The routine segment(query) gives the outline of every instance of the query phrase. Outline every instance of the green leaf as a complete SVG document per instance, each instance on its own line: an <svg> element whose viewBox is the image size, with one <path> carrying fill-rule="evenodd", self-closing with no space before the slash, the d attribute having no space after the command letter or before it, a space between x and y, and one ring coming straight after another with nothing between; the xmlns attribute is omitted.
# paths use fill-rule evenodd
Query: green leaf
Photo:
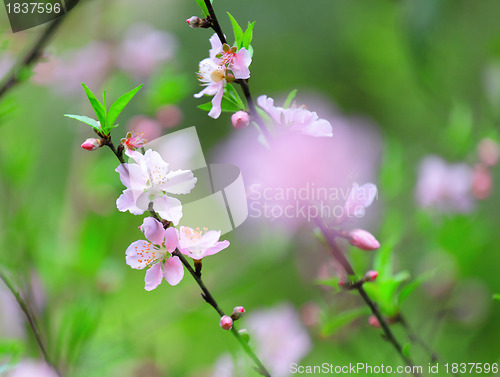
<svg viewBox="0 0 500 377"><path fill-rule="evenodd" d="M197 4L198 4L202 11L204 16L207 17L209 16L208 8L207 7L204 1L205 0L196 0ZM212 0L211 0L211 4L212 2Z"/></svg>
<svg viewBox="0 0 500 377"><path fill-rule="evenodd" d="M114 127L117 126L113 124L122 111L139 90L144 86L142 84L118 98L111 106L109 110L107 115L105 132L107 132Z"/></svg>
<svg viewBox="0 0 500 377"><path fill-rule="evenodd" d="M105 109L107 109L106 98L106 92L104 89L103 94L103 105Z"/></svg>
<svg viewBox="0 0 500 377"><path fill-rule="evenodd" d="M227 85L224 92L224 97L228 99L230 101L234 103L238 106L240 110L245 110L246 108L238 93L232 84L228 84Z"/></svg>
<svg viewBox="0 0 500 377"><path fill-rule="evenodd" d="M221 111L224 112L234 113L242 109L238 107L235 103L230 101L226 98L223 98L221 102ZM212 108L212 104L213 103L209 102L198 106L199 109L206 111L210 111Z"/></svg>
<svg viewBox="0 0 500 377"><path fill-rule="evenodd" d="M436 270L434 270L419 276L418 278L412 281L403 287L400 291L398 295L398 304L400 305L407 299L409 295L415 291L419 286L434 275L435 271Z"/></svg>
<svg viewBox="0 0 500 377"><path fill-rule="evenodd" d="M403 354L406 358L410 358L411 357L410 353L411 345L410 343L405 343L402 348L402 352Z"/></svg>
<svg viewBox="0 0 500 377"><path fill-rule="evenodd" d="M361 307L346 311L345 311L336 315L332 318L326 321L323 325L321 331L322 335L326 336L330 336L336 332L341 328L349 324L359 317L366 315L370 313L370 309L367 307Z"/></svg>
<svg viewBox="0 0 500 377"><path fill-rule="evenodd" d="M106 109L103 104L99 101L89 88L83 83L82 84L91 105L94 110L104 132L104 128L106 124Z"/></svg>
<svg viewBox="0 0 500 377"><path fill-rule="evenodd" d="M494 294L493 297L494 300L496 300L500 301L500 294Z"/></svg>
<svg viewBox="0 0 500 377"><path fill-rule="evenodd" d="M285 101L283 107L285 109L289 108L291 104L297 93L297 89L295 89L290 92Z"/></svg>
<svg viewBox="0 0 500 377"><path fill-rule="evenodd" d="M232 25L236 43L237 48L239 49L242 47L243 37L243 31L242 29L232 15L228 12L227 13L230 19Z"/></svg>
<svg viewBox="0 0 500 377"><path fill-rule="evenodd" d="M69 118L75 119L88 125L89 125L95 129L100 132L102 131L100 127L99 128L99 123L95 120L91 118L85 116L69 114L67 114L63 115Z"/></svg>
<svg viewBox="0 0 500 377"><path fill-rule="evenodd" d="M253 30L255 23L255 21L251 23L249 21L247 28L243 34L242 38L241 47L243 47L247 49L248 50L250 46L253 36Z"/></svg>

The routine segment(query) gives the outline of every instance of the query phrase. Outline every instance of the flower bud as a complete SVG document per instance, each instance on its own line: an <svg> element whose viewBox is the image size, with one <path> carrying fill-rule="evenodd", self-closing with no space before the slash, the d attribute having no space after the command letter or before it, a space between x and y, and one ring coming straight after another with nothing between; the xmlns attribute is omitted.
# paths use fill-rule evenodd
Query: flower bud
<svg viewBox="0 0 500 377"><path fill-rule="evenodd" d="M375 315L371 315L368 320L369 325L376 328L380 328L381 326L379 321Z"/></svg>
<svg viewBox="0 0 500 377"><path fill-rule="evenodd" d="M200 18L196 16L192 16L192 17L186 20L186 21L192 29L193 28L199 28L201 23L201 19Z"/></svg>
<svg viewBox="0 0 500 377"><path fill-rule="evenodd" d="M82 143L81 147L89 151L92 151L102 146L102 139L89 138L83 143Z"/></svg>
<svg viewBox="0 0 500 377"><path fill-rule="evenodd" d="M249 114L243 111L238 111L232 115L231 119L233 127L237 129L241 129L245 127L249 124Z"/></svg>
<svg viewBox="0 0 500 377"><path fill-rule="evenodd" d="M364 279L366 280L364 281L368 281L372 282L375 281L378 275L378 272L373 270L371 270L366 273Z"/></svg>
<svg viewBox="0 0 500 377"><path fill-rule="evenodd" d="M232 328L233 322L232 318L226 315L225 314L222 318L221 316L220 324L221 328L222 328L225 330L229 330Z"/></svg>
<svg viewBox="0 0 500 377"><path fill-rule="evenodd" d="M247 345L249 341L249 334L247 330L246 329L242 329L238 331L241 338Z"/></svg>
<svg viewBox="0 0 500 377"><path fill-rule="evenodd" d="M360 229L357 229L350 232L348 240L349 240L350 244L363 250L369 251L378 249L380 246L380 244L372 234L364 230Z"/></svg>
<svg viewBox="0 0 500 377"><path fill-rule="evenodd" d="M245 311L244 307L240 306L238 306L233 309L233 312L231 316L232 319L235 320L242 318L245 313Z"/></svg>

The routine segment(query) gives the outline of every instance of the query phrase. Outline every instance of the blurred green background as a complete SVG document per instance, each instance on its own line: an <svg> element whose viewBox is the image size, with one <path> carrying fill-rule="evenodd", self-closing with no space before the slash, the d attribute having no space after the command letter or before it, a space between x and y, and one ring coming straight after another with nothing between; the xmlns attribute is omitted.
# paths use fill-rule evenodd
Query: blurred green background
<svg viewBox="0 0 500 377"><path fill-rule="evenodd" d="M434 153L449 161L475 163L477 143L485 136L497 140L500 117L500 3L452 0L396 1L373 0L247 1L214 0L214 6L227 36L231 33L227 10L242 24L255 20L250 86L253 94L279 97L294 89L323 96L344 115L363 115L378 125L384 150L378 183L381 202L378 238L385 249L380 252L392 259L395 272L407 271L412 280L433 269L433 278L417 288L401 307L408 321L429 344L450 362L500 362L500 302L492 300L493 293L500 292L498 214L500 210L498 168L493 168L493 193L468 214L441 214L419 209L413 198L419 160ZM89 114L90 108L82 90L62 94L49 85L38 85L28 78L0 101L0 267L22 291L40 296L39 321L50 351L68 376L210 376L215 359L227 352L240 352L233 337L219 328L217 313L200 298L199 289L188 274L176 288L164 283L152 293L143 291L143 273L126 267L123 253L131 242L141 238L138 217L117 211L114 203L123 188L114 170L118 163L109 151L85 152L79 145L92 134L90 129L62 116L66 113ZM328 252L302 232L289 240L268 231L253 242L242 241L243 228L228 236L231 248L204 261L204 278L222 307L229 312L235 305L244 305L248 312L289 301L299 310L311 302L320 311L319 322L307 327L314 345L301 364L365 362L374 365L401 365L400 358L368 323L366 313L338 329L333 321L352 307L363 307L357 296L320 285L301 266L309 260L321 260ZM128 120L141 113L151 118L162 105L176 105L184 117L176 129L196 125L208 161L212 148L234 132L228 113L214 121L196 107L203 102L192 97L199 89L195 74L199 61L208 55L210 30L190 30L184 19L200 14L195 1L83 1L69 14L47 51L56 57L98 40L117 49L130 25L141 22L174 35L179 43L172 58L147 77L138 78L114 67L92 88L114 99L141 82L146 85L118 119L123 126L113 131L115 141L124 136ZM11 365L25 357L38 358L38 351L29 330L13 335L9 323L18 321L2 306L0 313L5 328L0 330L0 364ZM2 11L2 59L22 53L43 30L45 25L13 35ZM377 255L351 250L349 256L360 271L370 268ZM430 361L418 346L410 348L418 366ZM400 325L392 326L403 344L408 342Z"/></svg>

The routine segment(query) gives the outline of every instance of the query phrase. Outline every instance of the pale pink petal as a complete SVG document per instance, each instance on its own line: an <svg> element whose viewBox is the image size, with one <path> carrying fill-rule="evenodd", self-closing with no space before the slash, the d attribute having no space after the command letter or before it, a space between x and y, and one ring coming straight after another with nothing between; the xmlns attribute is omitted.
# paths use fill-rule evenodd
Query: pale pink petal
<svg viewBox="0 0 500 377"><path fill-rule="evenodd" d="M241 48L236 54L234 58L233 63L230 68L234 75L236 79L246 79L250 77L249 67L252 61L250 54L245 48Z"/></svg>
<svg viewBox="0 0 500 377"><path fill-rule="evenodd" d="M137 199L142 193L142 192L130 189L125 189L116 202L118 210L122 212L128 211L135 215L139 215L144 213L145 209L142 209L137 206Z"/></svg>
<svg viewBox="0 0 500 377"><path fill-rule="evenodd" d="M134 242L127 248L126 253L126 264L135 269L143 269L158 258L161 258L161 254L159 252L151 243L144 240L139 240Z"/></svg>
<svg viewBox="0 0 500 377"><path fill-rule="evenodd" d="M128 188L135 188L144 187L147 181L147 177L143 173L142 169L136 164L130 164L124 163L126 164L121 164L114 170L119 173L122 184Z"/></svg>
<svg viewBox="0 0 500 377"><path fill-rule="evenodd" d="M215 32L209 40L211 44L211 48L209 52L209 55L211 60L215 60L216 59L216 55L222 52L222 44L219 38Z"/></svg>
<svg viewBox="0 0 500 377"><path fill-rule="evenodd" d="M229 241L225 240L224 241L218 242L212 247L209 248L205 250L204 255L205 256L213 255L226 248L229 247L230 243Z"/></svg>
<svg viewBox="0 0 500 377"><path fill-rule="evenodd" d="M204 88L203 90L193 96L196 98L200 98L204 95L216 95L219 90L219 85L216 83L212 83Z"/></svg>
<svg viewBox="0 0 500 377"><path fill-rule="evenodd" d="M217 85L219 85L219 89L218 91L213 98L211 102L212 102L212 108L208 114L208 115L214 119L216 119L220 116L221 112L221 103L223 96L223 91L225 80L221 80Z"/></svg>
<svg viewBox="0 0 500 377"><path fill-rule="evenodd" d="M143 158L140 159L139 164L145 173L146 171L148 178L153 171L157 176L163 176L167 174L169 166L169 164L164 161L159 153L150 149L145 153Z"/></svg>
<svg viewBox="0 0 500 377"><path fill-rule="evenodd" d="M178 246L178 233L176 229L172 227L170 227L164 231L165 241L165 247L168 252L173 252Z"/></svg>
<svg viewBox="0 0 500 377"><path fill-rule="evenodd" d="M153 202L153 206L156 211L162 218L173 222L174 226L178 224L182 216L182 207L181 203L178 199L165 196L156 198Z"/></svg>
<svg viewBox="0 0 500 377"><path fill-rule="evenodd" d="M364 184L363 186L359 186L358 184L354 183L349 195L345 203L344 208L346 215L351 216L359 216L363 214L364 208L370 206L377 194L377 189L375 185L371 183Z"/></svg>
<svg viewBox="0 0 500 377"><path fill-rule="evenodd" d="M125 152L124 153L130 158L131 158L137 163L143 156L140 152L127 148L125 148Z"/></svg>
<svg viewBox="0 0 500 377"><path fill-rule="evenodd" d="M274 99L270 98L265 95L262 95L257 98L257 102L258 106L264 110L273 120L275 123L280 124L281 120L281 114L283 109L278 107L274 107Z"/></svg>
<svg viewBox="0 0 500 377"><path fill-rule="evenodd" d="M165 235L165 231L162 224L159 221L152 217L146 217L143 221L143 223L140 228L148 240L157 245L162 245L164 241Z"/></svg>
<svg viewBox="0 0 500 377"><path fill-rule="evenodd" d="M151 268L146 271L145 280L145 290L148 291L154 290L162 282L163 276L161 264L161 262L159 262L154 264Z"/></svg>
<svg viewBox="0 0 500 377"><path fill-rule="evenodd" d="M166 192L174 194L188 194L194 187L197 180L193 175L192 171L188 170L178 170L170 172L166 175L166 182L163 187L164 187Z"/></svg>
<svg viewBox="0 0 500 377"><path fill-rule="evenodd" d="M184 268L182 263L176 255L167 259L166 260L163 266L163 275L169 284L173 286L178 284L182 279L184 275Z"/></svg>
<svg viewBox="0 0 500 377"><path fill-rule="evenodd" d="M291 127L291 129L310 136L319 137L332 137L333 135L331 123L323 119L319 119L304 125L300 127Z"/></svg>

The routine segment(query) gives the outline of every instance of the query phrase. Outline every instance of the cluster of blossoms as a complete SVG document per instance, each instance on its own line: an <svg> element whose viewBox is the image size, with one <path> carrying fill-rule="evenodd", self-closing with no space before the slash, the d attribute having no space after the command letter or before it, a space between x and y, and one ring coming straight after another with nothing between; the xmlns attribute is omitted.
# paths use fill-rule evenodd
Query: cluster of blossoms
<svg viewBox="0 0 500 377"><path fill-rule="evenodd" d="M252 59L249 51L244 48L237 49L226 44L222 44L216 33L209 39L212 47L209 52L210 57L205 59L200 62L198 76L202 84L205 88L194 96L198 99L204 95L213 95L212 104L212 108L208 115L216 120L221 115L221 103L226 85L236 79L248 79L250 75L249 67L251 63Z"/></svg>
<svg viewBox="0 0 500 377"><path fill-rule="evenodd" d="M153 210L165 220L161 222L153 217L146 217L140 228L147 240L139 240L132 243L126 250L126 264L135 269L148 269L145 276L145 289L149 291L154 289L162 282L163 278L171 285L176 285L183 279L184 271L180 258L174 254L178 252L198 261L206 256L215 254L229 246L229 241L218 241L222 232L182 226L177 230L171 225L178 225L182 215L181 201L168 195L171 194L188 194L194 187L197 180L190 170L179 170L171 171L168 164L161 158L160 154L150 149L143 154L133 149L142 141L129 135L122 143L125 147L125 153L136 163L128 163L120 164L116 170L120 175L120 179L126 188L117 200L117 207L121 212L128 211L135 215L140 215L147 211Z"/></svg>

